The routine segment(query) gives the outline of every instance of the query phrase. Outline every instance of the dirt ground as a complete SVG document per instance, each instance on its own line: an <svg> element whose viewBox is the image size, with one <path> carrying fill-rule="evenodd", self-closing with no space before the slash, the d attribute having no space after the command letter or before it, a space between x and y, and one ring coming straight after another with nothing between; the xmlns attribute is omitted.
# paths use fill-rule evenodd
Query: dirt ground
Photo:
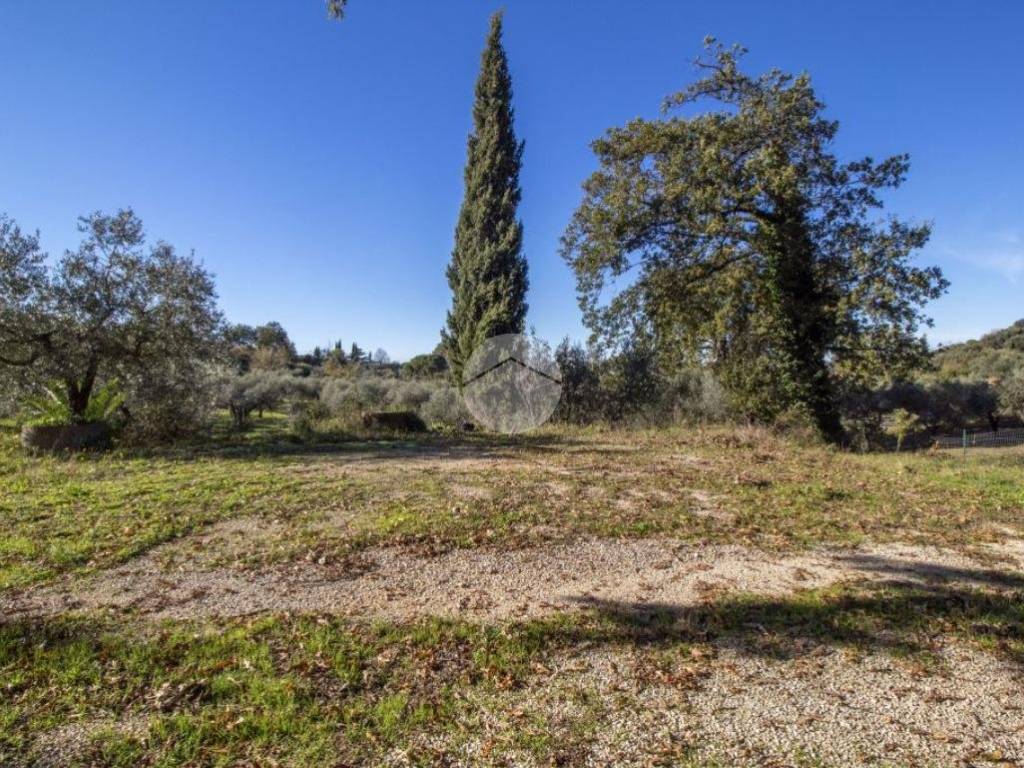
<svg viewBox="0 0 1024 768"><path fill-rule="evenodd" d="M773 597L850 580L980 587L1006 582L1024 569L1024 540L977 546L973 556L960 550L905 544L866 545L855 549L823 548L801 553L776 553L730 545L699 546L662 539L594 539L522 549L460 549L436 556L415 555L398 548L373 548L333 563L302 562L261 569L202 568L202 556L212 550L241 549L268 530L260 521L243 519L221 524L199 536L166 545L123 566L88 577L72 577L50 587L26 591L6 599L8 616L62 613L69 610L116 609L159 619L238 616L271 611L311 612L406 621L426 616L494 621L531 618L603 602L683 608L696 605L710 595L734 592ZM198 564L181 557L183 552L200 558ZM162 562L169 560L178 564L168 569Z"/></svg>

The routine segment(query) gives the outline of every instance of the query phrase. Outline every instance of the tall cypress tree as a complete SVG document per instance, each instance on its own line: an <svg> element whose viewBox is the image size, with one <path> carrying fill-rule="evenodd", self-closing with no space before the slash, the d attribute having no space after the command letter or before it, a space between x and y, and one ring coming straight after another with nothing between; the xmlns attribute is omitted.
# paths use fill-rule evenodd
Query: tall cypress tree
<svg viewBox="0 0 1024 768"><path fill-rule="evenodd" d="M454 248L446 275L454 297L441 338L455 381L461 382L462 370L475 348L487 338L501 334L522 332L526 315L527 265L522 253L522 225L516 215L521 196L519 175L524 144L516 139L513 126L512 87L506 55L502 43L502 16L497 12L491 19L491 27L481 59L481 71L476 84L472 132L469 137L464 177L465 193L456 228Z"/></svg>

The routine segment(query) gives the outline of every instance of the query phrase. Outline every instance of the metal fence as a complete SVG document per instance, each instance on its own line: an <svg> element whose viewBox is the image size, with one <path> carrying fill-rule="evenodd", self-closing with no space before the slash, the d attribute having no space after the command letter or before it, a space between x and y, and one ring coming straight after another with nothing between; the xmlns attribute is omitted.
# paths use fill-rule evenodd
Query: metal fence
<svg viewBox="0 0 1024 768"><path fill-rule="evenodd" d="M941 436L936 438L935 445L939 448L960 448L964 450L971 448L1000 447L1024 445L1024 428L1013 428L994 431L971 432L964 430L961 435L949 436Z"/></svg>

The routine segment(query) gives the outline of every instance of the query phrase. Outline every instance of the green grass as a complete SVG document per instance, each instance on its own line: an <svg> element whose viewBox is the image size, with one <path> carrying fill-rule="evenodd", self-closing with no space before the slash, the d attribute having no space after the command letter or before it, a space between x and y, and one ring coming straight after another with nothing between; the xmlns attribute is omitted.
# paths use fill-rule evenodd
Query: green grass
<svg viewBox="0 0 1024 768"><path fill-rule="evenodd" d="M140 633L138 628L94 616L9 625L0 630L0 680L6 693L0 720L9 726L0 738L0 758L30 754L34 735L70 722L114 717L123 722L143 720L148 736L144 750L156 765L261 763L278 760L294 766L336 761L340 754L355 760L408 741L411 735L442 727L451 728L464 708L459 696L476 687L497 691L527 673L526 663L540 650L530 641L531 630L505 633L502 629L432 621L404 627L352 625L336 620L268 618L229 622L226 626L169 624ZM99 732L83 761L114 764L135 759L144 747L136 735L110 730Z"/></svg>
<svg viewBox="0 0 1024 768"><path fill-rule="evenodd" d="M258 516L284 524L279 536L255 537L239 559L249 565L313 555L340 559L368 545L395 544L434 550L495 544L514 546L581 536L669 536L691 541L728 542L780 548L895 540L967 545L999 538L1001 527L1024 531L1024 452L1014 449L961 456L957 453L858 455L794 444L759 431L718 429L623 432L553 430L518 439L475 436L458 439L430 436L417 440L358 441L308 445L291 440L279 415L268 415L248 433L219 432L210 443L149 453L114 452L101 456L33 457L23 454L12 429L0 432L0 589L23 586L67 573L112 566L223 519ZM708 497L718 514L709 517L694 492Z"/></svg>

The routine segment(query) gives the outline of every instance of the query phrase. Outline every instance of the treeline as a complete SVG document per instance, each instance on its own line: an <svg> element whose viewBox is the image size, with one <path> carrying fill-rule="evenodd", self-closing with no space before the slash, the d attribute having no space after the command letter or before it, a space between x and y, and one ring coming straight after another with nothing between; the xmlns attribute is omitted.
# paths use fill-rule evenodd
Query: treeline
<svg viewBox="0 0 1024 768"><path fill-rule="evenodd" d="M300 375L308 375L316 368L324 368L329 374L350 366L390 366L397 369L384 349L380 348L370 354L355 342L346 350L340 339L327 347L315 346L312 352L299 354L287 332L279 322L272 321L260 326L240 324L229 325L224 329L223 336L228 352L240 373L246 373L252 370L270 370L288 368Z"/></svg>
<svg viewBox="0 0 1024 768"><path fill-rule="evenodd" d="M982 381L1006 381L1024 375L1024 318L1006 328L991 332L978 339L940 348L932 355L937 377Z"/></svg>
<svg viewBox="0 0 1024 768"><path fill-rule="evenodd" d="M427 426L443 429L462 428L469 420L457 388L444 377L432 376L423 377L410 374L406 367L384 366L350 367L330 373L321 366L307 375L298 375L292 370L256 370L223 379L217 403L229 411L235 429L246 429L254 414L262 416L267 409L287 413L294 434L303 439L356 432L360 431L363 416L371 412L398 411L416 413Z"/></svg>
<svg viewBox="0 0 1024 768"><path fill-rule="evenodd" d="M254 326L225 324L214 302L212 279L196 264L163 243L146 249L141 222L130 210L110 216L95 214L82 218L83 243L49 266L36 237L22 232L10 219L0 219L0 255L5 270L0 307L0 368L5 410L31 423L54 424L105 420L119 428L126 440L167 443L208 429L218 407L229 411L235 428L245 429L254 414L273 409L287 413L297 434L305 437L356 428L363 413L376 410L414 411L429 425L456 429L469 421L445 356L438 350L415 357L403 365L390 362L382 350L367 355L358 344L336 344L301 355L280 322ZM873 446L973 428L1001 428L1024 418L1024 369L1019 366L1023 322L978 341L939 351L918 379L844 387L838 400L842 426L852 444ZM563 377L563 395L553 419L568 424L654 425L731 420L764 421L746 398L722 384L712 364L669 365L655 340L637 333L613 353L564 341L555 352ZM778 413L772 422L790 428L814 428L813 415L797 407Z"/></svg>
<svg viewBox="0 0 1024 768"><path fill-rule="evenodd" d="M181 255L165 242L147 245L142 222L130 208L111 215L95 213L80 218L81 244L51 262L35 234L23 231L12 219L0 215L0 413L35 427L106 423L128 442L165 443L195 436L209 428L219 407L228 410L236 427L246 427L252 412L319 398L323 379L400 373L382 349L369 355L356 342L344 351L339 341L330 350L299 354L285 329L276 321L257 326L227 324L217 306L212 276L189 256Z"/></svg>
<svg viewBox="0 0 1024 768"><path fill-rule="evenodd" d="M615 354L603 356L567 340L556 349L556 358L563 374L563 394L554 419L571 424L625 424L666 425L684 423L734 421L753 423L764 422L723 386L708 366L666 368L652 346L632 343ZM927 444L938 435L958 434L962 429L999 429L1024 423L1024 367L1010 369L1006 378L950 378L939 365L924 367L920 379L846 388L840 395L839 406L841 422L850 444L860 448L890 446L897 440ZM813 419L798 407L779 414L771 423L790 430L813 431Z"/></svg>
<svg viewBox="0 0 1024 768"><path fill-rule="evenodd" d="M561 255L572 271L591 346L562 345L557 352L565 387L556 418L566 423L659 423L728 419L798 428L835 443L868 445L985 424L994 429L1024 415L1021 326L931 355L921 331L930 321L923 308L949 287L939 268L919 265L915 256L931 237L929 225L882 216L884 198L907 179L909 157L843 159L834 154L840 124L828 115L807 74L744 72L744 50L708 40L698 79L666 98L664 115L612 128L592 145L598 162L562 238ZM462 367L484 338L525 330L528 277L518 210L524 146L514 130L513 90L499 14L493 17L481 59L466 158L464 190L447 277L452 299L438 349L398 366L384 354L337 342L299 355L281 324L227 325L218 309L211 275L165 243L146 245L141 222L131 210L82 217L80 247L49 263L35 236L0 216L0 385L8 408L30 409L33 420L54 423L117 422L138 439L169 441L202 430L217 407L228 409L237 428L244 428L259 409L284 408L302 433L370 409L413 409L435 423L458 424L464 417L457 397Z"/></svg>
<svg viewBox="0 0 1024 768"><path fill-rule="evenodd" d="M227 330L229 370L222 371L216 403L231 414L233 424L238 429L247 428L254 413L261 416L268 410L279 410L288 414L297 433L307 438L319 431L324 433L356 428L367 411L398 410L417 412L427 424L454 427L467 418L460 404L457 389L448 382L446 358L438 354L419 355L405 364L392 363L383 349L368 355L355 343L346 351L340 341L328 348L317 348L311 353L298 355L282 325L273 322L254 328L233 325Z"/></svg>

